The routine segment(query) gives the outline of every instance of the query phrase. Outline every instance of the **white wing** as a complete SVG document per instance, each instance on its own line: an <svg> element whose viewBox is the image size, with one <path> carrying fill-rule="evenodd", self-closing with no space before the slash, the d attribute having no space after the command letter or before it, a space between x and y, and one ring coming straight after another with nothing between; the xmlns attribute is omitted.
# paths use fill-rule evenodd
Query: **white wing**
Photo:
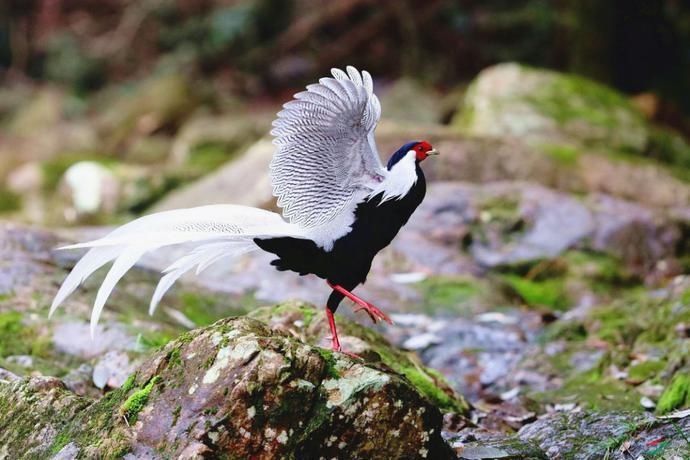
<svg viewBox="0 0 690 460"><path fill-rule="evenodd" d="M364 71L360 74L354 67L347 67L347 73L336 68L331 71L335 78L321 78L318 84L307 85L307 90L296 94L294 100L286 103L273 124L274 144L278 147L271 164L271 177L274 195L278 198L278 205L283 208L283 215L292 223L307 228L320 226L333 220L344 211L350 208L359 191L371 191L387 174L381 162L375 145L374 132L380 116L380 104L373 92L373 84L370 74Z"/></svg>

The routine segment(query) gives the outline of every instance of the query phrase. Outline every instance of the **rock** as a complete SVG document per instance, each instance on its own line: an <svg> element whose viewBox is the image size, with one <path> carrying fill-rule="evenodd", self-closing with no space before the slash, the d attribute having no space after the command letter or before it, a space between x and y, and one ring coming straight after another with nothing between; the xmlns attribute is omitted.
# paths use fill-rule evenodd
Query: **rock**
<svg viewBox="0 0 690 460"><path fill-rule="evenodd" d="M93 382L96 387L100 389L108 388L117 388L121 387L133 370L135 366L130 361L129 355L121 351L109 351L99 358L94 366L93 373Z"/></svg>
<svg viewBox="0 0 690 460"><path fill-rule="evenodd" d="M176 128L185 120L199 103L196 92L196 88L184 77L180 75L160 75L149 79L141 83L125 97L119 97L109 104L105 104L107 109L101 112L96 122L103 136L106 149L113 149L130 140L142 136L147 136L163 128Z"/></svg>
<svg viewBox="0 0 690 460"><path fill-rule="evenodd" d="M67 169L62 180L61 192L68 197L69 209L74 215L74 220L87 215L93 215L101 213L110 214L114 213L117 208L120 191L120 183L111 170L96 162L82 161L74 164Z"/></svg>
<svg viewBox="0 0 690 460"><path fill-rule="evenodd" d="M53 127L60 122L63 115L63 110L65 102L65 95L61 92L53 88L48 87L37 91L26 101L22 104L10 121L8 133L18 135L24 137L30 137L35 135Z"/></svg>
<svg viewBox="0 0 690 460"><path fill-rule="evenodd" d="M408 122L435 124L440 122L442 117L442 100L438 93L416 81L408 78L401 78L396 80L391 84L377 91L381 104L384 109L383 114L387 119Z"/></svg>
<svg viewBox="0 0 690 460"><path fill-rule="evenodd" d="M473 272L477 267L458 251L458 247L467 247L476 264L486 267L509 266L527 262L554 258L575 247L606 253L621 259L629 266L643 272L650 271L659 260L681 256L676 247L682 240L683 217L656 210L601 194L592 194L576 199L569 195L539 186L520 182L499 182L480 185L447 182L430 184L425 200L391 245L411 263L414 269L444 274Z"/></svg>
<svg viewBox="0 0 690 460"><path fill-rule="evenodd" d="M391 347L388 342L371 328L338 318L340 340L344 347L370 361L379 363L404 376L417 387L420 392L437 406L448 412L467 413L469 406L462 396L455 392L441 375L434 371L423 367L416 355L403 352ZM322 310L317 312L311 306L295 302L287 302L276 307L260 308L250 312L248 316L262 320L275 329L289 333L313 345L328 345L324 332L328 330L326 317Z"/></svg>
<svg viewBox="0 0 690 460"><path fill-rule="evenodd" d="M159 165L164 163L168 159L171 148L172 142L168 137L161 135L141 136L134 140L126 151L125 160L128 162L140 164L148 164Z"/></svg>
<svg viewBox="0 0 690 460"><path fill-rule="evenodd" d="M466 95L462 110L453 121L454 125L471 135L493 137L515 136L526 140L531 144L599 145L614 150L626 150L641 153L646 147L649 135L645 120L626 98L614 90L582 77L508 63L493 66L483 70L471 85Z"/></svg>
<svg viewBox="0 0 690 460"><path fill-rule="evenodd" d="M665 458L683 458L690 453L690 447L683 433L690 428L690 417L685 417L678 420L658 419L646 414L633 415L625 413L602 413L572 412L567 414L554 413L545 416L536 422L526 426L520 430L518 436L521 440L537 443L549 458L572 458L593 459L606 457L620 460L661 455Z"/></svg>
<svg viewBox="0 0 690 460"><path fill-rule="evenodd" d="M91 338L89 325L84 322L72 321L60 321L53 329L52 342L58 351L74 356L88 359L102 355L109 351L117 351L132 350L135 343L135 337L128 333L123 326L116 324L98 324L95 336Z"/></svg>
<svg viewBox="0 0 690 460"><path fill-rule="evenodd" d="M193 331L172 342L141 365L122 387L95 401L73 395L58 379L34 378L0 385L0 426L11 427L0 432L0 442L7 456L31 455L37 457L75 451L82 457L154 458L232 455L242 458L269 458L286 457L309 458L346 456L350 458L455 458L441 437L442 414L405 377L376 362L361 362L305 344L290 334L270 330L264 323L247 318L221 320L208 328Z"/></svg>
<svg viewBox="0 0 690 460"><path fill-rule="evenodd" d="M174 140L171 155L171 161L178 166L183 166L191 160L192 150L196 147L206 144L224 145L228 151L232 151L255 142L268 131L274 114L258 114L247 113L246 108L238 107L236 111L241 113L241 116L235 115L223 115L219 116L199 115L188 120L180 129Z"/></svg>

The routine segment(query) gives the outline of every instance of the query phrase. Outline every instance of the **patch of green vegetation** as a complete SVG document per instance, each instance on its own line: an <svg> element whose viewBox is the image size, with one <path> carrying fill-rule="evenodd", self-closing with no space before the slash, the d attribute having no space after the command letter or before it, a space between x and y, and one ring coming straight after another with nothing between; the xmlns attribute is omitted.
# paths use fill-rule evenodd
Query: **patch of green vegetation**
<svg viewBox="0 0 690 460"><path fill-rule="evenodd" d="M558 74L546 85L531 93L526 99L546 115L560 124L585 120L589 123L609 129L613 129L619 126L619 111L623 111L640 121L640 127L644 127L642 116L623 95L614 90L586 78L570 74Z"/></svg>
<svg viewBox="0 0 690 460"><path fill-rule="evenodd" d="M230 316L243 314L251 311L256 304L256 301L252 295L247 295L236 301L234 306L228 305L228 297L215 294L208 294L195 291L180 292L180 309L184 314L188 318L199 327L209 325L223 318Z"/></svg>
<svg viewBox="0 0 690 460"><path fill-rule="evenodd" d="M687 169L690 168L690 146L681 135L669 129L657 127L653 127L650 132L650 139L649 146L645 154L646 156L667 164Z"/></svg>
<svg viewBox="0 0 690 460"><path fill-rule="evenodd" d="M463 278L435 277L430 277L417 284L418 289L420 290L425 301L425 305L429 311L436 312L440 310L456 312L478 298L483 292L483 287L474 280Z"/></svg>
<svg viewBox="0 0 690 460"><path fill-rule="evenodd" d="M70 442L70 438L67 433L58 433L52 443L49 451L51 455L55 455L66 446Z"/></svg>
<svg viewBox="0 0 690 460"><path fill-rule="evenodd" d="M334 355L333 351L324 348L318 347L316 349L324 361L325 365L325 375L329 378L336 379L340 379L340 374L338 371L336 364L336 359Z"/></svg>
<svg viewBox="0 0 690 460"><path fill-rule="evenodd" d="M547 326L539 339L540 343L546 343L555 340L565 340L571 342L580 342L586 339L588 335L588 332L583 323L578 321L558 321Z"/></svg>
<svg viewBox="0 0 690 460"><path fill-rule="evenodd" d="M144 387L132 393L120 407L120 411L130 424L135 423L139 413L148 402L149 396L154 387L161 379L159 376L154 376Z"/></svg>
<svg viewBox="0 0 690 460"><path fill-rule="evenodd" d="M576 164L579 154L579 150L575 147L571 145L557 144L545 144L540 147L542 151L562 164L571 165Z"/></svg>
<svg viewBox="0 0 690 460"><path fill-rule="evenodd" d="M501 275L501 280L519 296L528 306L537 307L545 307L554 310L563 311L570 305L570 300L566 291L564 278L550 278L542 280L531 280L517 275L509 274Z"/></svg>
<svg viewBox="0 0 690 460"><path fill-rule="evenodd" d="M49 353L51 343L49 338L39 333L35 329L24 324L22 313L14 311L0 313L0 358L13 355L29 355L39 357L47 357Z"/></svg>
<svg viewBox="0 0 690 460"><path fill-rule="evenodd" d="M22 204L22 200L20 196L13 192L1 186L0 187L0 213L7 213L15 211L21 209Z"/></svg>
<svg viewBox="0 0 690 460"><path fill-rule="evenodd" d="M516 197L501 195L497 195L486 198L480 202L479 207L482 212L486 212L492 220L505 220L512 221L518 216L519 206L519 201Z"/></svg>
<svg viewBox="0 0 690 460"><path fill-rule="evenodd" d="M229 145L225 143L211 142L206 142L195 145L192 149L189 154L187 165L191 169L193 173L201 175L216 169L234 157L237 151L238 146Z"/></svg>
<svg viewBox="0 0 690 460"><path fill-rule="evenodd" d="M137 334L137 350L146 351L155 350L164 346L175 337L166 331L147 331L149 332Z"/></svg>
<svg viewBox="0 0 690 460"><path fill-rule="evenodd" d="M564 255L564 259L567 265L569 276L576 276L586 280L596 289L609 290L614 287L628 287L632 285L637 284L640 280L626 271L619 259L609 255L587 251L581 251L575 250L569 251Z"/></svg>
<svg viewBox="0 0 690 460"><path fill-rule="evenodd" d="M123 393L127 393L132 389L134 388L134 384L136 379L136 373L129 375L128 377L123 384L120 389Z"/></svg>
<svg viewBox="0 0 690 460"><path fill-rule="evenodd" d="M665 369L666 365L665 361L650 360L630 366L628 369L628 380L636 383L651 380L656 377L659 373Z"/></svg>
<svg viewBox="0 0 690 460"><path fill-rule="evenodd" d="M624 383L608 377L602 376L598 369L593 371L575 375L566 380L560 389L529 395L541 403L569 403L574 402L587 409L600 411L617 410L635 412L640 412L644 410L639 403L639 394Z"/></svg>
<svg viewBox="0 0 690 460"><path fill-rule="evenodd" d="M686 373L678 373L664 391L661 396L657 404L657 413L664 414L690 405L690 376Z"/></svg>

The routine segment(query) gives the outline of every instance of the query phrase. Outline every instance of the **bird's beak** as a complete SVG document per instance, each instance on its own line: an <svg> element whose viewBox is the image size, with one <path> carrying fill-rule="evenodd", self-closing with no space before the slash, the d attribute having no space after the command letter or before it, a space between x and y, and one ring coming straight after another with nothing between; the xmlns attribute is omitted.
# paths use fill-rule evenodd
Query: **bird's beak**
<svg viewBox="0 0 690 460"><path fill-rule="evenodd" d="M425 153L428 155L439 155L440 153L439 151L435 149L432 149L428 151Z"/></svg>

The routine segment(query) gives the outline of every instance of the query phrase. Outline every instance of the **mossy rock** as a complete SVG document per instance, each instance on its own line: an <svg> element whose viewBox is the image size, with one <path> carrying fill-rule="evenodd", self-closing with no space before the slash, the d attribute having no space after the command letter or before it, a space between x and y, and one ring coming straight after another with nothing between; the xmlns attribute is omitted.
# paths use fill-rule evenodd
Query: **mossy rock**
<svg viewBox="0 0 690 460"><path fill-rule="evenodd" d="M218 458L306 458L347 456L351 458L418 458L451 459L454 455L441 436L442 414L407 378L379 362L365 362L305 344L293 334L272 329L258 320L243 317L222 320L208 327L192 331L171 342L141 365L122 387L95 401L75 396L55 378L19 380L9 384L0 384L0 443L9 457L45 458L57 454L83 458L119 458L127 454L157 458L200 456Z"/></svg>
<svg viewBox="0 0 690 460"><path fill-rule="evenodd" d="M513 63L504 63L483 70L469 88L460 109L452 123L461 131L470 135L495 137L512 136L519 137L535 145L550 144L554 145L603 146L609 149L642 153L647 146L649 130L644 118L623 95L612 89L582 77L543 69L538 69ZM556 156L562 156L563 150L558 150ZM570 159L572 152L568 151L565 157Z"/></svg>
<svg viewBox="0 0 690 460"><path fill-rule="evenodd" d="M359 355L368 363L378 363L406 377L424 397L442 410L465 414L469 411L469 406L466 400L455 392L441 374L422 365L417 356L412 353L404 352L392 346L378 332L338 316L337 321L341 341L346 349ZM316 310L313 306L297 302L289 302L273 307L264 307L251 312L249 316L264 321L273 327L290 332L306 342L316 345L325 345L324 337L328 335L328 324L323 310ZM329 356L330 351L326 350L324 355Z"/></svg>
<svg viewBox="0 0 690 460"><path fill-rule="evenodd" d="M559 340L559 352L530 357L531 363L542 373L557 375L564 380L559 389L531 395L543 403L572 402L584 407L599 410L625 410L633 412L646 411L639 400L650 385L662 385L666 388L657 401L657 412L661 414L690 406L690 381L687 377L689 345L683 333L677 330L676 325L690 323L690 305L687 300L690 287L685 283L679 282L652 292L636 287L617 291L618 298L594 307L578 318L563 318L548 326L542 338L544 346Z"/></svg>

